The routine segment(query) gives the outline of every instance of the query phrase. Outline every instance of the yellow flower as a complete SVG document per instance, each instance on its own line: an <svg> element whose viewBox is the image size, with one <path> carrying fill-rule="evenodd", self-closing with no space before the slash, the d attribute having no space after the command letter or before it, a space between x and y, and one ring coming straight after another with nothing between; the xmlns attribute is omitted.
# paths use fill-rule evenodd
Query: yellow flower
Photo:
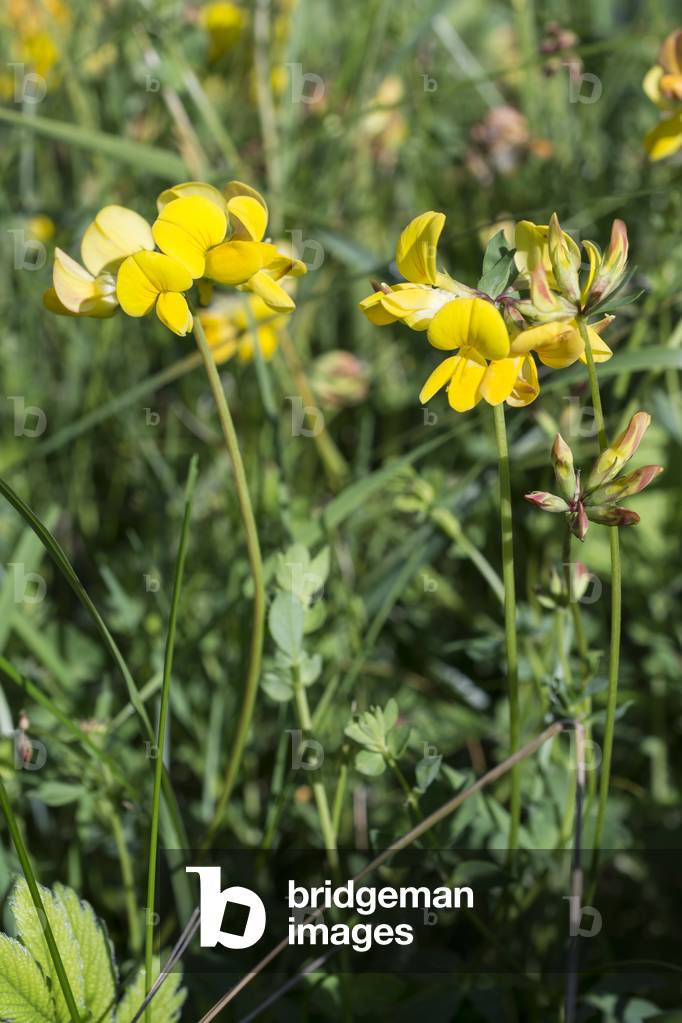
<svg viewBox="0 0 682 1023"><path fill-rule="evenodd" d="M538 225L526 220L516 223L514 237L515 261L520 273L530 276L539 267L544 267L550 287L556 284L550 247L550 225ZM562 244L566 261L574 266L580 267L581 257L579 246L568 234L559 230L559 239Z"/></svg>
<svg viewBox="0 0 682 1023"><path fill-rule="evenodd" d="M216 61L230 51L239 39L245 26L246 18L244 11L234 4L229 2L213 2L203 7L200 14L200 22L209 35L210 43L208 58L210 62Z"/></svg>
<svg viewBox="0 0 682 1023"><path fill-rule="evenodd" d="M197 316L203 327L216 362L221 364L236 356L243 363L251 362L255 355L254 330L261 355L267 362L273 358L279 344L279 334L286 321L285 316L276 314L258 295L250 295L244 299L228 298L219 299L210 306L197 312Z"/></svg>
<svg viewBox="0 0 682 1023"><path fill-rule="evenodd" d="M79 264L59 248L55 250L53 273L53 288L47 291L43 300L47 308L60 314L101 318L113 315L117 308L115 272L119 266L130 254L152 249L154 244L150 227L140 215L124 207L111 205L102 209L86 230L81 243L81 257L85 266Z"/></svg>
<svg viewBox="0 0 682 1023"><path fill-rule="evenodd" d="M155 252L139 252L125 259L119 270L116 287L118 300L124 312L133 317L140 317L148 314L155 308L159 320L177 335L183 336L192 330L193 318L183 293L191 288L193 281L190 273L185 266L166 254Z"/></svg>
<svg viewBox="0 0 682 1023"><path fill-rule="evenodd" d="M657 161L673 154L682 148L682 29L677 29L666 38L661 47L658 64L648 70L643 82L644 92L662 111L672 113L647 134L644 144L651 161Z"/></svg>

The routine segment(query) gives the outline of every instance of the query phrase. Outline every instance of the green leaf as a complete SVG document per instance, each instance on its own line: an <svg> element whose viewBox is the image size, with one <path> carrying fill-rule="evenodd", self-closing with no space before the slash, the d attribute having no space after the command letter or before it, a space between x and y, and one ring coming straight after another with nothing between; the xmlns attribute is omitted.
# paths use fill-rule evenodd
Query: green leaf
<svg viewBox="0 0 682 1023"><path fill-rule="evenodd" d="M65 783L54 780L52 781L47 781L38 786L32 791L31 795L40 800L48 806L57 807L66 805L77 801L87 792L81 784L77 784Z"/></svg>
<svg viewBox="0 0 682 1023"><path fill-rule="evenodd" d="M420 793L424 793L437 777L440 771L442 760L442 755L425 757L417 763L415 771L416 775L417 788Z"/></svg>
<svg viewBox="0 0 682 1023"><path fill-rule="evenodd" d="M397 702L391 698L387 703L383 712L384 730L384 734L390 731L395 725L397 721L399 712Z"/></svg>
<svg viewBox="0 0 682 1023"><path fill-rule="evenodd" d="M163 984L151 1001L149 1016L152 1023L178 1023L182 1006L186 997L186 991L180 987L183 975L179 971L169 973ZM145 971L142 967L126 990L125 994L118 1007L115 1018L115 1023L131 1023L145 998ZM160 963L157 956L153 960L152 977L156 980L160 971Z"/></svg>
<svg viewBox="0 0 682 1023"><path fill-rule="evenodd" d="M310 657L304 653L302 656L299 670L301 682L306 687L312 685L319 678L322 668L322 658L318 653Z"/></svg>
<svg viewBox="0 0 682 1023"><path fill-rule="evenodd" d="M483 273L478 282L478 288L490 297L495 298L502 293L516 274L516 268L514 260L515 250L509 248L503 231L499 231L488 244L483 261Z"/></svg>
<svg viewBox="0 0 682 1023"><path fill-rule="evenodd" d="M60 901L66 913L79 949L83 969L85 1001L86 1008L98 1023L112 1023L116 993L117 973L111 944L107 936L102 922L98 919L89 903L80 899L73 889L57 884L54 888L55 897Z"/></svg>
<svg viewBox="0 0 682 1023"><path fill-rule="evenodd" d="M30 894L26 881L22 878L16 883L10 903L20 938L51 982L56 1012L56 1023L71 1023L71 1018L45 938L42 925ZM39 887L46 915L55 938L77 1007L82 1011L85 1007L85 987L80 950L64 907L47 888Z"/></svg>
<svg viewBox="0 0 682 1023"><path fill-rule="evenodd" d="M282 592L277 594L270 608L268 620L271 635L280 650L294 661L298 660L301 653L304 629L304 610L303 606L298 598L289 593Z"/></svg>
<svg viewBox="0 0 682 1023"><path fill-rule="evenodd" d="M266 672L263 677L262 682L262 687L269 697L277 702L287 702L292 699L294 695L294 691L291 684L285 679L274 672Z"/></svg>
<svg viewBox="0 0 682 1023"><path fill-rule="evenodd" d="M384 773L386 766L384 758L380 753L372 752L368 750L363 750L358 752L355 758L355 767L361 773L368 776L378 776Z"/></svg>
<svg viewBox="0 0 682 1023"><path fill-rule="evenodd" d="M0 934L0 1019L5 1023L54 1023L54 1009L49 989L41 969L24 946L3 934Z"/></svg>

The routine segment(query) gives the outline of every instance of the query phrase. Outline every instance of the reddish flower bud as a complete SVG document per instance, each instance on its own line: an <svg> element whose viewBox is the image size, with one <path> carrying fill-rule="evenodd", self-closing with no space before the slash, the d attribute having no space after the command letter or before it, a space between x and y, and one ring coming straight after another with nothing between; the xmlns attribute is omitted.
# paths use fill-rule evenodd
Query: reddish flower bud
<svg viewBox="0 0 682 1023"><path fill-rule="evenodd" d="M589 493L614 479L636 451L651 422L651 417L647 412L639 411L633 415L627 427L618 437L600 456L593 468L588 479L585 493Z"/></svg>
<svg viewBox="0 0 682 1023"><path fill-rule="evenodd" d="M539 508L548 512L557 513L567 512L569 508L568 504L562 498L547 492L531 492L524 495L525 499Z"/></svg>
<svg viewBox="0 0 682 1023"><path fill-rule="evenodd" d="M572 451L561 435L557 434L552 448L551 457L556 479L563 495L568 500L573 500L576 495L576 485L577 481Z"/></svg>
<svg viewBox="0 0 682 1023"><path fill-rule="evenodd" d="M579 540L584 541L586 535L589 527L588 517L581 501L575 511L570 514L569 521L571 531Z"/></svg>
<svg viewBox="0 0 682 1023"><path fill-rule="evenodd" d="M651 465L642 467L614 480L610 483L598 488L590 494L586 504L596 506L615 503L644 490L664 469L660 466Z"/></svg>
<svg viewBox="0 0 682 1023"><path fill-rule="evenodd" d="M597 523L609 526L622 527L639 523L640 517L637 513L631 510L617 506L606 506L608 507L588 508L587 513L590 520Z"/></svg>

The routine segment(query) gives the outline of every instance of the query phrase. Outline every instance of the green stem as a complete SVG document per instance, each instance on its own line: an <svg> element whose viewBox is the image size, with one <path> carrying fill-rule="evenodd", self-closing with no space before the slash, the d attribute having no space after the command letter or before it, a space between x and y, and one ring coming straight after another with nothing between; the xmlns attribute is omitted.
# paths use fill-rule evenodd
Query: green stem
<svg viewBox="0 0 682 1023"><path fill-rule="evenodd" d="M123 828L118 814L112 804L108 816L119 860L129 933L129 941L131 950L136 956L141 948L142 942L137 901L135 894L135 882L134 871Z"/></svg>
<svg viewBox="0 0 682 1023"><path fill-rule="evenodd" d="M338 869L338 860L335 830L325 788L320 778L312 781L312 788L317 807L321 831L328 854L330 866L334 869ZM294 687L295 701L298 719L304 738L309 738L313 727L312 718L309 707L306 692L296 669L294 669Z"/></svg>
<svg viewBox="0 0 682 1023"><path fill-rule="evenodd" d="M609 529L610 539L611 585L611 623L607 703L599 797L593 847L592 872L596 875L603 832L609 788L617 704L621 629L622 598L621 567L618 528L613 526ZM608 444L598 379L585 321L583 317L578 317L578 326L584 343L592 398L598 434L600 451L604 451Z"/></svg>
<svg viewBox="0 0 682 1023"><path fill-rule="evenodd" d="M152 973L153 959L154 917L159 824L163 771L163 753L165 746L170 699L170 688L179 601L187 546L192 500L197 474L197 459L194 455L190 463L186 485L184 513L176 562L168 629L165 648L161 699L156 747L156 757L148 862L148 877L145 931L145 993L149 994L153 981ZM145 1020L150 1021L151 1015L149 1007L145 1013Z"/></svg>
<svg viewBox="0 0 682 1023"><path fill-rule="evenodd" d="M503 565L505 639L506 652L510 727L510 755L514 755L519 747L520 722L516 618L516 607L510 467L504 409L501 404L493 407L494 420L499 462L500 500L500 521ZM517 849L521 810L520 765L515 764L511 772L511 794L509 848L510 852Z"/></svg>
<svg viewBox="0 0 682 1023"><path fill-rule="evenodd" d="M0 807L5 817L11 837L41 925L54 967L72 1022L79 1023L81 1019L61 957L45 909L22 835L13 811L1 776L0 777Z"/></svg>
<svg viewBox="0 0 682 1023"><path fill-rule="evenodd" d="M216 405L228 453L232 464L234 479L246 541L254 591L253 619L248 667L242 707L221 791L211 823L202 844L203 849L209 847L214 836L219 827L235 783L254 710L260 677L264 634L265 600L265 588L261 550L247 481L236 432L217 368L199 320L194 318L194 335L203 360L209 382Z"/></svg>

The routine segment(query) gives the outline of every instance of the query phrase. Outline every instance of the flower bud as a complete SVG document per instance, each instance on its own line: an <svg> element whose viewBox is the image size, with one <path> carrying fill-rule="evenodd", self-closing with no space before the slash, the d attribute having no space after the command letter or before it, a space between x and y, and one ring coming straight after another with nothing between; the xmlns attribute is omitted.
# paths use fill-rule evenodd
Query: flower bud
<svg viewBox="0 0 682 1023"><path fill-rule="evenodd" d="M577 506L576 510L569 515L569 522L571 531L580 541L584 541L586 535L589 527L588 516L581 501Z"/></svg>
<svg viewBox="0 0 682 1023"><path fill-rule="evenodd" d="M572 564L570 573L571 591L571 599L575 602L581 600L589 588L592 578L590 571L584 563L579 561Z"/></svg>
<svg viewBox="0 0 682 1023"><path fill-rule="evenodd" d="M586 511L590 520L597 523L609 526L622 527L639 523L640 517L637 513L631 510L617 506L606 506L608 507L590 508Z"/></svg>
<svg viewBox="0 0 682 1023"><path fill-rule="evenodd" d="M617 219L613 222L609 246L601 259L600 265L596 269L588 295L584 297L586 301L596 302L602 300L614 291L621 283L626 270L628 251L628 240L626 224L621 220Z"/></svg>
<svg viewBox="0 0 682 1023"><path fill-rule="evenodd" d="M598 488L589 495L586 504L593 506L612 504L641 492L663 471L663 466L649 465L637 469Z"/></svg>
<svg viewBox="0 0 682 1023"><path fill-rule="evenodd" d="M557 433L552 449L551 456L556 479L563 495L568 500L573 500L576 495L576 485L577 481L572 451L561 435Z"/></svg>
<svg viewBox="0 0 682 1023"><path fill-rule="evenodd" d="M626 428L613 443L600 455L589 476L585 492L589 493L614 479L636 451L651 421L651 417L648 413L641 411L634 414Z"/></svg>
<svg viewBox="0 0 682 1023"><path fill-rule="evenodd" d="M564 513L569 510L569 506L562 498L547 492L531 492L524 495L525 499L532 503L537 507L543 510L554 513Z"/></svg>
<svg viewBox="0 0 682 1023"><path fill-rule="evenodd" d="M578 273L581 261L580 252L578 248L570 237L562 231L556 213L553 213L549 223L548 236L548 248L554 277L559 290L572 301L578 301L580 296L580 289Z"/></svg>
<svg viewBox="0 0 682 1023"><path fill-rule="evenodd" d="M314 391L324 406L336 409L360 403L366 398L369 387L369 366L350 352L341 350L333 350L322 355L315 361L311 377L311 383Z"/></svg>

